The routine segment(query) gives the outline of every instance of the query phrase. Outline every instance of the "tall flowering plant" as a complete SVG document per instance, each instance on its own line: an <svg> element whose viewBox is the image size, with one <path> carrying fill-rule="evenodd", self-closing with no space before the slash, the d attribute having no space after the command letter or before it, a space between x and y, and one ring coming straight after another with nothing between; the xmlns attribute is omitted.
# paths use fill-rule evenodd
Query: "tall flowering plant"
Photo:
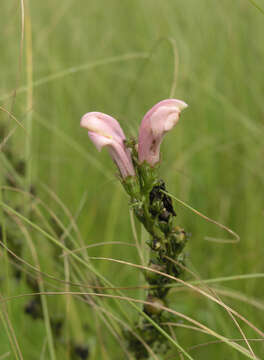
<svg viewBox="0 0 264 360"><path fill-rule="evenodd" d="M99 112L90 112L84 115L81 120L81 126L87 129L89 137L99 151L105 146L108 150L110 155L118 168L122 185L130 197L130 203L137 218L144 226L149 234L148 244L151 250L151 254L148 266L153 270L177 277L181 275L184 262L184 255L183 250L188 238L184 230L175 223L176 214L173 207L172 201L166 190L165 182L158 177L157 169L160 162L160 147L165 134L174 128L179 120L181 112L188 106L185 102L175 99L166 99L153 106L143 118L139 130L138 142L133 139L127 140L117 120L110 116ZM145 271L145 277L150 286L147 296L147 304L143 309L147 314L161 323L162 312L159 306L164 305L169 288L168 283L171 282L170 278L151 271ZM157 352L164 348L164 338L162 342L156 329L141 321L137 329L148 344L157 348ZM139 341L129 338L129 348L135 352L137 359L146 357L146 351Z"/></svg>

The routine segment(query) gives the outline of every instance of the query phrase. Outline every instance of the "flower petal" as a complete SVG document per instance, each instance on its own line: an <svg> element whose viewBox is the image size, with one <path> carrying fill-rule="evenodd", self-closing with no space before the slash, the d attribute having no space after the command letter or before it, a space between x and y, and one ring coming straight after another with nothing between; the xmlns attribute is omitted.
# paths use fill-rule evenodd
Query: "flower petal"
<svg viewBox="0 0 264 360"><path fill-rule="evenodd" d="M103 147L107 146L109 152L112 158L118 167L123 178L125 178L128 176L134 176L135 174L130 152L124 145L125 136L117 120L108 115L102 113L96 112L91 112L84 115L81 120L81 126L88 129L88 135L96 147L99 152Z"/></svg>
<svg viewBox="0 0 264 360"><path fill-rule="evenodd" d="M181 111L187 107L186 103L180 100L174 99L168 99L160 102L153 106L147 113L144 117L141 123L139 132L138 153L140 163L145 161L152 166L159 162L160 156L160 146L163 138L165 134L175 126L179 119Z"/></svg>
<svg viewBox="0 0 264 360"><path fill-rule="evenodd" d="M88 113L87 113L82 117L80 125L85 128L89 129L91 131L98 133L98 132L103 134L103 133L114 138L118 141L122 141L125 140L125 136L123 131L118 122L116 119L106 114L98 112L90 112Z"/></svg>

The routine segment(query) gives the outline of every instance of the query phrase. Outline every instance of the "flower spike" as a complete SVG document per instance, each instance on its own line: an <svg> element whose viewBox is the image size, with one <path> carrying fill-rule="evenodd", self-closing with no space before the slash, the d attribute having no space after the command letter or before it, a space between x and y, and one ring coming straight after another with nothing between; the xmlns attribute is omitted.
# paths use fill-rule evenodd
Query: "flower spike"
<svg viewBox="0 0 264 360"><path fill-rule="evenodd" d="M180 100L174 99L168 99L159 102L155 105L147 112L142 121L140 127L139 131L138 152L139 162L142 163L145 161L152 166L158 163L160 159L160 146L164 135L174 127L178 121L180 116L181 110L185 109L188 105L184 102Z"/></svg>
<svg viewBox="0 0 264 360"><path fill-rule="evenodd" d="M89 112L82 117L80 125L88 130L88 135L96 147L99 152L105 145L108 149L110 155L116 164L120 171L122 178L124 179L129 176L135 176L135 171L132 163L130 151L126 148L124 144L125 136L117 120L110 116L103 113L97 112Z"/></svg>

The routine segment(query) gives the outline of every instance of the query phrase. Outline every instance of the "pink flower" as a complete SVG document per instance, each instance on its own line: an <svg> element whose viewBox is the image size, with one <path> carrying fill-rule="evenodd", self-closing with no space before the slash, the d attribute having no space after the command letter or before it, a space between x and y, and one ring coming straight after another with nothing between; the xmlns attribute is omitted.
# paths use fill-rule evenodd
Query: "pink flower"
<svg viewBox="0 0 264 360"><path fill-rule="evenodd" d="M116 164L120 171L121 175L124 179L128 176L134 176L135 174L134 168L132 163L130 151L126 148L124 144L125 136L117 120L110 116L103 113L97 112L89 112L82 117L80 126L88 129L88 135L98 150L101 151L102 147L106 146L112 158Z"/></svg>
<svg viewBox="0 0 264 360"><path fill-rule="evenodd" d="M160 156L160 146L163 138L165 134L175 126L179 119L180 114L181 110L185 109L188 105L184 102L180 100L172 99L168 99L159 102L148 111L144 117L141 123L139 131L138 152L139 162L141 163L145 161L152 166L159 162Z"/></svg>

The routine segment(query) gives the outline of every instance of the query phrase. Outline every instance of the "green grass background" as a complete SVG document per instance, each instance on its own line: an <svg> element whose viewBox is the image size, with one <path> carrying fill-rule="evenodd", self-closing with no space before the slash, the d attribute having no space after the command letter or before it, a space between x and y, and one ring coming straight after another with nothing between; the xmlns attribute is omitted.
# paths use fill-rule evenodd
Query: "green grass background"
<svg viewBox="0 0 264 360"><path fill-rule="evenodd" d="M45 189L43 184L53 191L77 218L77 224L86 244L111 241L134 242L130 224L128 200L115 175L116 170L106 151L98 153L79 124L80 117L87 111L101 111L116 117L120 122L127 136L135 136L142 117L156 102L171 96L186 101L190 106L182 115L181 120L172 133L168 134L162 146L162 163L159 174L166 182L170 192L210 217L224 224L240 235L241 241L235 245L204 241L206 236L222 239L229 238L228 234L175 202L179 224L192 234L187 250L189 267L194 270L204 279L263 272L264 190L263 162L264 108L263 102L264 16L249 1L243 0L168 0L50 1L26 1L25 6L25 38L23 44L23 57L20 56L21 14L19 2L14 0L1 3L0 45L1 57L0 105L12 113L27 129L27 133L1 110L1 123L16 131L8 141L18 158L26 159L29 171L23 183L24 189L31 182L35 184L38 195L67 227L70 221L61 208ZM70 335L77 340L90 343L92 359L120 359L126 357L105 326L88 306L75 300L70 312ZM233 321L221 307L190 291L171 294L171 307L203 323L227 337L242 338ZM225 302L242 314L258 328L263 329L263 279L253 278L222 283L229 294L238 294L239 299L220 295ZM28 360L39 359L48 331L42 321L34 321L24 315L23 308L26 299L9 301L8 312L24 358ZM93 265L116 286L143 284L139 271L130 267L101 261L94 261ZM28 227L39 257L42 270L60 278L64 276L63 262L52 257L54 246L36 231ZM190 351L194 359L243 359L243 355L226 345L214 344ZM11 270L5 263L5 255L1 253L1 293L3 297L30 292L23 279L18 283L10 277ZM105 256L140 263L137 253L132 247L109 245L93 248L88 254L92 256ZM178 342L186 349L214 338L193 331L179 328L176 332ZM49 312L61 316L65 314L65 296L48 297ZM9 359L14 359L5 328L0 326L0 356L10 351ZM15 197L5 192L5 201L13 208L17 202L23 202L23 195ZM263 359L264 345L252 341L252 346L258 356ZM257 337L256 333L243 323L239 322L248 339ZM34 263L26 241L22 256L27 262ZM132 319L137 316L126 302L120 303ZM3 181L8 170L1 157L1 176ZM103 304L117 313L116 305L106 300ZM45 228L43 221L36 216L32 221ZM142 292L131 291L126 294L144 297ZM57 359L63 359L65 355L58 350ZM48 349L42 359L50 359ZM23 237L22 229L17 228L19 236ZM16 96L9 96L16 87ZM89 331L81 329L85 323ZM85 277L87 270L81 268Z"/></svg>

